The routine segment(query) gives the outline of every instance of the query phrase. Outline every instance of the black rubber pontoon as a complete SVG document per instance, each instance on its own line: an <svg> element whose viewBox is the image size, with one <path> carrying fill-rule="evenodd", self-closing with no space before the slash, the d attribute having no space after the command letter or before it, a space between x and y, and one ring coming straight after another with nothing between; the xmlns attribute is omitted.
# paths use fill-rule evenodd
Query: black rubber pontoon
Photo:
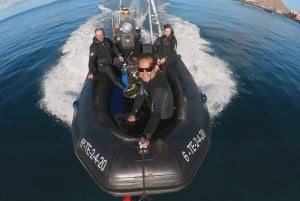
<svg viewBox="0 0 300 201"><path fill-rule="evenodd" d="M183 188L191 182L203 160L209 148L210 142L210 118L206 107L202 100L202 95L189 72L187 70L180 58L178 58L178 66L172 66L172 74L169 75L174 96L175 108L174 118L166 123L162 122L159 128L152 140L147 154L140 154L137 144L137 139L124 132L118 125L115 120L114 115L109 111L113 88L109 79L104 76L102 80L93 82L87 81L83 88L79 98L74 104L75 112L72 127L73 138L75 153L88 172L101 189L115 196L150 194L154 194L177 191Z"/></svg>

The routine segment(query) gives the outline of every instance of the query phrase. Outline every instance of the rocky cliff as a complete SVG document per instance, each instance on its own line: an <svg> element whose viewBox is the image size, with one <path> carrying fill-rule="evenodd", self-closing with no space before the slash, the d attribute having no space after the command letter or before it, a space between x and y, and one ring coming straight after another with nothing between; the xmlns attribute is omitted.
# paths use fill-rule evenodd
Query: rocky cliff
<svg viewBox="0 0 300 201"><path fill-rule="evenodd" d="M278 13L284 14L289 12L289 9L285 6L281 0L243 0L240 2L242 2L253 5L258 6L270 11Z"/></svg>
<svg viewBox="0 0 300 201"><path fill-rule="evenodd" d="M247 4L256 6L264 9L269 12L281 14L287 17L297 21L300 22L300 13L296 11L289 10L284 4L281 0L233 0L236 1Z"/></svg>

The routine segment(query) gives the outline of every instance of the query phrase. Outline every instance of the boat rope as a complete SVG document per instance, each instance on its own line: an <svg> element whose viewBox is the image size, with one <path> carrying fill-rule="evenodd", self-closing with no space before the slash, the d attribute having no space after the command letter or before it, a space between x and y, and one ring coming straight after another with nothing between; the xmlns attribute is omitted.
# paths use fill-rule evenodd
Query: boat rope
<svg viewBox="0 0 300 201"><path fill-rule="evenodd" d="M145 183L145 165L144 161L145 157L145 153L143 149L142 151L142 167L143 181L143 197L146 197L146 193L145 186L146 188Z"/></svg>
<svg viewBox="0 0 300 201"><path fill-rule="evenodd" d="M141 197L140 201L149 201L152 199L146 194L146 190L145 175L145 154L149 151L146 149L141 149L140 152L142 155L142 166L143 182L143 193Z"/></svg>

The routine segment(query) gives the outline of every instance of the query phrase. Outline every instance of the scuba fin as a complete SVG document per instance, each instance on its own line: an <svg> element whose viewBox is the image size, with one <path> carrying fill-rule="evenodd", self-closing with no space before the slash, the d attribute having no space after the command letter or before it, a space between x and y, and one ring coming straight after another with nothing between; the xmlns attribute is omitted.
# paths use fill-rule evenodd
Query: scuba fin
<svg viewBox="0 0 300 201"><path fill-rule="evenodd" d="M129 79L128 87L123 91L123 96L127 98L134 98L138 95L141 95L142 94L144 90L143 89L143 85L141 79L136 79L136 78L134 79Z"/></svg>

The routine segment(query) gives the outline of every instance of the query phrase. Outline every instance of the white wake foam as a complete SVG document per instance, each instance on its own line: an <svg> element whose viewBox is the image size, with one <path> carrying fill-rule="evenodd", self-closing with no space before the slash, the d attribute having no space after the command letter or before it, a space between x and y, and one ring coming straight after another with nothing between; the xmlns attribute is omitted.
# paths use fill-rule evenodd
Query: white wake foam
<svg viewBox="0 0 300 201"><path fill-rule="evenodd" d="M236 84L233 79L232 74L225 62L217 57L210 55L213 51L210 47L210 43L200 37L200 29L195 25L178 17L169 14L166 11L167 4L166 4L159 7L160 18L162 19L161 23L169 23L173 27L178 44L177 52L181 55L184 62L192 75L198 86L207 96L207 104L209 112L212 118L216 117L228 104L233 96L236 94Z"/></svg>
<svg viewBox="0 0 300 201"><path fill-rule="evenodd" d="M88 71L88 62L89 46L94 35L94 29L97 27L108 27L110 22L111 16L109 9L105 9L101 7L102 13L90 19L76 30L71 35L65 44L61 49L63 56L59 59L57 63L45 76L42 87L44 96L40 102L41 107L49 113L70 126L72 121L73 111L72 104L79 93ZM173 26L178 43L178 51L201 90L207 95L208 99L207 104L211 117L217 116L228 104L236 92L236 85L227 66L225 62L215 56L211 56L208 52L214 52L210 48L210 43L200 37L200 29L195 25L178 17L168 14L164 5L159 7L160 18L165 19L162 23L169 23Z"/></svg>
<svg viewBox="0 0 300 201"><path fill-rule="evenodd" d="M89 47L92 41L94 34L95 27L103 27L107 26L107 22L110 22L110 14L109 10L103 10L102 13L90 19L84 24L80 26L77 30L73 32L67 41L61 49L63 54L56 64L45 76L42 86L42 90L44 96L40 102L40 106L49 113L65 123L69 126L71 125L73 113L73 109L72 105L74 101L79 93L88 71L88 67Z"/></svg>

